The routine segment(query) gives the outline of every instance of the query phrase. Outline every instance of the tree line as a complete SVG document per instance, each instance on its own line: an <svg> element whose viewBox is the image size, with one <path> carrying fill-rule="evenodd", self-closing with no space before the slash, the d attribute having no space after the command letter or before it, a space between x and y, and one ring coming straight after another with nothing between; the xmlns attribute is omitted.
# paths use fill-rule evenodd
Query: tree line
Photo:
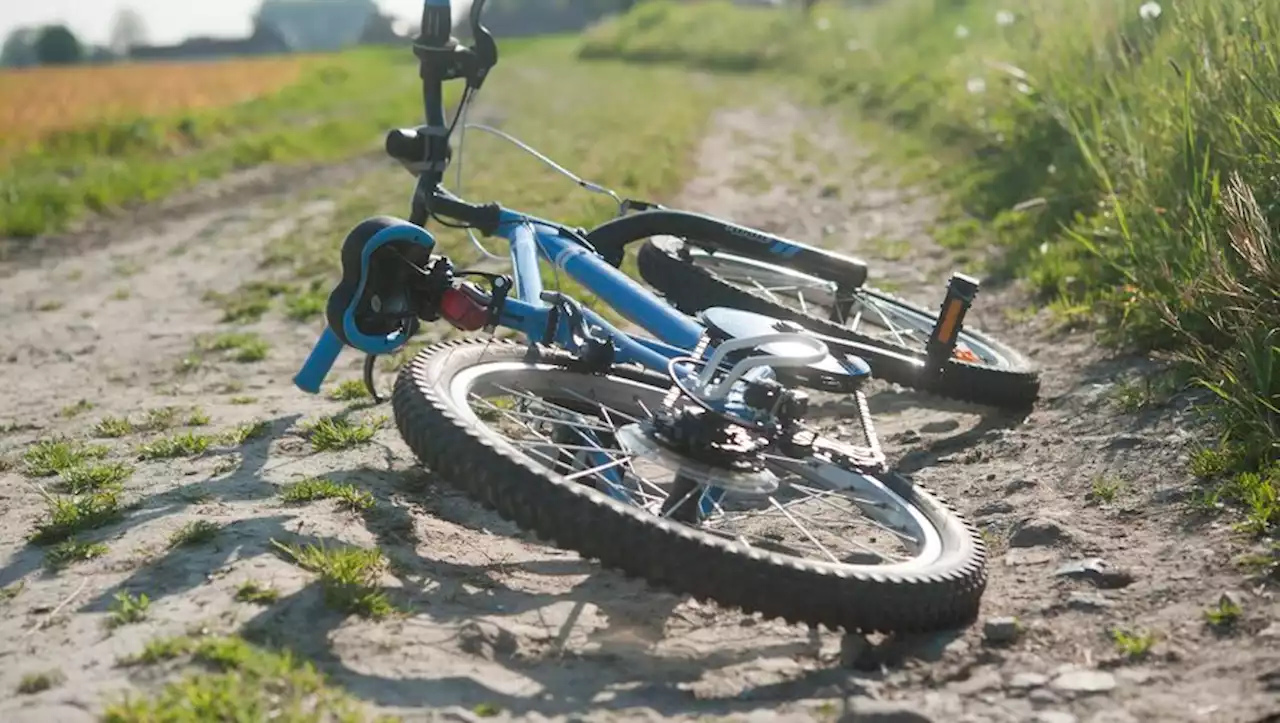
<svg viewBox="0 0 1280 723"><path fill-rule="evenodd" d="M147 43L148 33L145 21L138 12L130 8L123 8L114 16L107 46L95 46L85 43L66 24L53 24L36 27L24 27L13 30L6 38L0 50L0 67L21 67L41 65L68 65L89 62L101 62L127 55L129 48Z"/></svg>

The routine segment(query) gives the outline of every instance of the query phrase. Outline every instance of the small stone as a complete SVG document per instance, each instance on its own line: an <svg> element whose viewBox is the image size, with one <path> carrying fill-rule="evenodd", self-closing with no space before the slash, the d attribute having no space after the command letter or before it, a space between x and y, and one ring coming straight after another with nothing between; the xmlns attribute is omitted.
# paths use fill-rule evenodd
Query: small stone
<svg viewBox="0 0 1280 723"><path fill-rule="evenodd" d="M1009 502L1002 500L997 500L984 505L975 511L975 517L981 517L1009 513L1014 511L1015 507Z"/></svg>
<svg viewBox="0 0 1280 723"><path fill-rule="evenodd" d="M988 690L998 689L1003 681L999 672L990 668L985 668L971 674L967 679L957 682L950 686L951 691L963 695L970 695Z"/></svg>
<svg viewBox="0 0 1280 723"><path fill-rule="evenodd" d="M1019 639L1020 627L1016 617L998 617L987 620L984 625L983 632L985 642L992 645L1003 645L1011 643Z"/></svg>
<svg viewBox="0 0 1280 723"><path fill-rule="evenodd" d="M1116 673L1117 677L1123 681L1139 685L1145 684L1154 677L1154 673L1149 669L1137 667L1131 668L1120 668Z"/></svg>
<svg viewBox="0 0 1280 723"><path fill-rule="evenodd" d="M850 705L847 712L840 716L837 723L935 723L936 719L917 712L908 704L862 698L856 698L849 701Z"/></svg>
<svg viewBox="0 0 1280 723"><path fill-rule="evenodd" d="M1059 542L1070 540L1073 536L1062 524L1049 518L1037 517L1023 520L1016 525L1009 541L1010 547L1047 547Z"/></svg>
<svg viewBox="0 0 1280 723"><path fill-rule="evenodd" d="M1069 609L1086 612L1095 612L1114 607L1115 603L1101 594L1081 592L1072 592L1068 598L1067 605Z"/></svg>
<svg viewBox="0 0 1280 723"><path fill-rule="evenodd" d="M1257 636L1272 639L1280 638L1280 623L1271 623L1268 627L1260 631Z"/></svg>
<svg viewBox="0 0 1280 723"><path fill-rule="evenodd" d="M1055 576L1087 580L1091 582L1097 587L1104 589L1118 589L1131 585L1135 578L1131 573L1123 569L1110 567L1102 558L1089 558L1070 562L1062 566L1055 572Z"/></svg>
<svg viewBox="0 0 1280 723"><path fill-rule="evenodd" d="M1040 565L1052 562L1055 558L1055 553L1045 550L1038 550L1023 548L1016 548L1008 551L1004 557L1004 564L1009 567Z"/></svg>
<svg viewBox="0 0 1280 723"><path fill-rule="evenodd" d="M1138 723L1138 719L1126 711L1118 709L1111 710L1101 711L1088 718L1087 723Z"/></svg>
<svg viewBox="0 0 1280 723"><path fill-rule="evenodd" d="M1060 711L1039 711L1032 720L1033 723L1078 723L1078 718L1071 713Z"/></svg>
<svg viewBox="0 0 1280 723"><path fill-rule="evenodd" d="M1082 693L1087 694L1108 692L1116 687L1116 677L1109 672L1093 670L1082 669L1066 672L1053 679L1050 685L1055 690L1068 693Z"/></svg>
<svg viewBox="0 0 1280 723"><path fill-rule="evenodd" d="M1048 688L1043 687L1032 689L1026 698L1035 704L1042 705L1049 705L1059 702L1060 699L1058 695Z"/></svg>
<svg viewBox="0 0 1280 723"><path fill-rule="evenodd" d="M1041 687L1048 683L1048 677L1042 674L1031 672L1021 672L1012 676L1007 683L1008 688L1022 690Z"/></svg>
<svg viewBox="0 0 1280 723"><path fill-rule="evenodd" d="M1038 484L1032 480L1022 479L1011 481L1004 489L1006 494L1011 494L1035 487Z"/></svg>

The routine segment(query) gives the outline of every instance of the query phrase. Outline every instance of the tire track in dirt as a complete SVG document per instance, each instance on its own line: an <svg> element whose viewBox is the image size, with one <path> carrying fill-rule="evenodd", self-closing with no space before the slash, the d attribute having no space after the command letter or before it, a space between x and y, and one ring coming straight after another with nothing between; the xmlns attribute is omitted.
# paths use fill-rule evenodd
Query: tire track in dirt
<svg viewBox="0 0 1280 723"><path fill-rule="evenodd" d="M508 716L588 719L794 716L797 720L909 709L939 720L1028 720L1037 710L1112 721L1124 705L1140 720L1249 720L1273 701L1258 675L1280 667L1259 637L1214 638L1199 627L1201 609L1240 581L1226 563L1233 547L1226 529L1184 529L1169 501L1188 485L1179 462L1191 438L1178 411L1146 418L1116 418L1101 390L1127 362L1109 362L1080 335L1054 335L1043 319L1013 325L1000 310L1017 308L1017 291L985 291L971 319L1032 355L1046 368L1045 401L1025 424L986 420L972 408L924 406L913 394L882 388L872 397L886 447L918 480L939 488L1000 539L1034 543L994 555L987 613L1016 614L1031 625L1022 641L1006 649L983 647L978 629L867 650L861 641L750 618L662 593L541 544L431 480L415 463L389 423L353 449L314 452L304 424L348 409L356 419L374 419L390 410L300 394L289 382L316 337L318 320L297 324L275 309L244 328L270 341L265 360L237 363L210 351L199 366L183 365L202 335L226 332L219 309L201 298L274 273L261 265L269 244L323 231L356 187L398 199L403 171L356 166L287 205L239 196L234 206L195 209L106 246L6 267L0 316L10 340L3 349L0 454L15 463L30 443L63 435L109 446L109 459L132 463L123 521L86 533L110 551L55 574L43 569L46 553L24 540L45 503L20 463L0 474L0 587L13 592L0 602L0 688L15 689L27 673L57 667L66 681L44 692L0 699L2 720L84 719L123 691L153 690L162 677L118 663L156 636L238 631L306 655L359 699L409 720L468 718L482 705ZM896 188L830 117L781 104L722 113L706 141L694 177L675 203L828 246L849 244L872 263L872 284L897 280L905 297L932 304L950 266L929 236L937 201ZM391 561L379 583L406 614L377 622L330 611L315 577L274 552L271 540L380 547ZM1112 648L1102 631L1110 622L1140 622L1174 634L1148 662L1111 672L1115 688L1088 696L1047 679L1060 665L1098 663ZM166 460L137 460L138 445L178 433L223 432L265 421L261 436ZM1056 564L1085 553L1134 568L1138 580L1124 590L1099 592L1051 576ZM374 504L356 513L327 500L300 507L280 502L282 485L319 476L368 491ZM173 406L169 430L138 430L122 438L93 438L93 427L107 417L147 418L148 412ZM148 619L112 629L103 628L116 592L150 596ZM1095 474L1122 476L1129 490L1119 504L1091 506L1084 499ZM173 534L199 519L220 525L212 541L192 547L169 547ZM276 588L281 599L266 606L236 601L237 588L250 579ZM1249 594L1246 625L1259 626L1275 612L1272 601ZM359 358L341 360L333 381L357 379ZM841 667L842 660L885 665L873 673ZM197 405L209 422L185 428Z"/></svg>

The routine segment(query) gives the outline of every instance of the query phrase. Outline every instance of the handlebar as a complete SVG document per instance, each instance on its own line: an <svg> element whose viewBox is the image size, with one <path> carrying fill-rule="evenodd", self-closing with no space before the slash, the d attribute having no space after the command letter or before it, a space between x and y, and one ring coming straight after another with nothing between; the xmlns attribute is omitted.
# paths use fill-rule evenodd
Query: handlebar
<svg viewBox="0 0 1280 723"><path fill-rule="evenodd" d="M425 125L414 129L395 129L386 136L387 154L399 160L419 177L410 222L420 227L425 224L429 213L434 212L462 221L488 235L497 232L501 211L497 204L473 205L451 195L440 186L450 159L449 137L452 127L446 124L443 99L443 82L464 77L468 86L461 103L468 102L470 95L479 89L498 58L497 48L492 36L480 21L486 0L473 0L469 18L473 43L471 48L463 47L452 38L452 0L424 0L419 36L412 48L419 61ZM327 326L293 381L300 390L316 394L346 344L344 337ZM330 295L330 304L345 302L334 299L341 286Z"/></svg>

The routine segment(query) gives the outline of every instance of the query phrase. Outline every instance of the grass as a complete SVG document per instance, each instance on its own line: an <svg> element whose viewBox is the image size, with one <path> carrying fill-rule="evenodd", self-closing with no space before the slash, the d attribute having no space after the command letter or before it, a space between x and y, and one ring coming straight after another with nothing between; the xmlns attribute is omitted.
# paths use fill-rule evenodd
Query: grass
<svg viewBox="0 0 1280 723"><path fill-rule="evenodd" d="M278 590L265 584L254 581L247 581L238 588L234 599L240 602L259 604L272 604L278 601L280 594Z"/></svg>
<svg viewBox="0 0 1280 723"><path fill-rule="evenodd" d="M148 618L151 600L144 592L136 595L121 591L116 593L109 607L108 627L115 628L141 622Z"/></svg>
<svg viewBox="0 0 1280 723"><path fill-rule="evenodd" d="M24 470L27 475L34 477L49 477L77 466L83 465L87 461L105 456L108 451L106 447L99 445L87 445L76 440L57 439L40 441L28 448L23 455Z"/></svg>
<svg viewBox="0 0 1280 723"><path fill-rule="evenodd" d="M146 723L152 721L183 723L211 720L276 720L304 723L338 720L353 723L366 720L357 703L340 689L332 687L311 663L299 660L288 651L270 651L256 646L237 636L160 638L148 643L144 650L128 662L135 665L154 664L186 658L200 669L166 685L152 697L131 697L108 705L102 715L105 723Z"/></svg>
<svg viewBox="0 0 1280 723"><path fill-rule="evenodd" d="M65 682L65 675L59 669L50 670L25 674L21 679L16 689L17 694L32 695L49 690Z"/></svg>
<svg viewBox="0 0 1280 723"><path fill-rule="evenodd" d="M80 533L109 525L119 520L123 512L119 499L119 492L113 488L70 497L50 496L46 498L47 508L43 517L37 521L35 528L29 539L34 544L43 546L63 542Z"/></svg>
<svg viewBox="0 0 1280 723"><path fill-rule="evenodd" d="M202 180L269 162L284 163L336 160L373 147L384 130L415 116L417 105L413 92L416 81L412 55L406 50L371 49L310 58L296 81L281 90L225 107L138 117L86 118L80 125L45 136L42 143L11 158L0 167L0 184L15 190L0 201L0 235L22 237L59 230L82 215L133 202L153 200ZM281 123L285 116L299 122Z"/></svg>
<svg viewBox="0 0 1280 723"><path fill-rule="evenodd" d="M1124 488L1124 482L1116 478L1104 475L1092 480L1089 496L1092 499L1105 504L1109 504L1115 501Z"/></svg>
<svg viewBox="0 0 1280 723"><path fill-rule="evenodd" d="M1139 660L1145 658L1149 653L1156 640L1155 635L1147 631L1121 629L1117 628L1112 630L1110 634L1117 653L1130 660Z"/></svg>
<svg viewBox="0 0 1280 723"><path fill-rule="evenodd" d="M216 441L214 437L189 431L182 433L161 437L139 445L137 449L137 456L143 460L158 460L197 456L208 450Z"/></svg>
<svg viewBox="0 0 1280 723"><path fill-rule="evenodd" d="M61 471L59 475L59 487L70 494L82 494L120 488L133 472L132 466L122 462L112 462L90 463L85 462L75 465Z"/></svg>
<svg viewBox="0 0 1280 723"><path fill-rule="evenodd" d="M1140 16L1141 0L1031 0L1011 6L1002 0L899 0L856 10L826 1L807 18L796 12L740 9L723 0L684 4L651 0L628 15L592 30L579 51L583 57L671 63L736 72L766 72L812 98L885 123L899 132L888 155L912 157L919 174L938 178L954 199L949 239L993 240L1004 253L991 272L998 277L1021 277L1066 319L1096 324L1106 342L1167 357L1188 382L1214 397L1202 410L1234 455L1219 480L1225 499L1243 508L1253 531L1273 529L1278 521L1258 487L1276 482L1280 443L1280 259L1280 78L1280 4L1249 0L1166 3L1159 17ZM1140 407L1162 396L1140 388L1126 391L1122 406ZM997 11L1012 9L1011 23L996 23Z"/></svg>
<svg viewBox="0 0 1280 723"><path fill-rule="evenodd" d="M748 88L733 81L711 81L677 69L639 68L620 62L579 63L573 56L577 44L574 38L541 38L502 60L487 80L472 114L501 112L504 132L512 133L576 173L627 196L661 201L681 187L710 113L734 93ZM299 230L265 248L260 275L293 286L273 301L290 318L312 324L321 318L326 297L340 277L336 249L351 228L365 218L380 214L403 216L409 211L402 200L413 183L396 163L391 161L350 183L340 194L318 191L313 200L332 200L333 212L302 219ZM466 135L461 193L475 202L498 200L512 207L574 226L592 227L616 213L616 204L603 195L586 193L527 154L498 139L473 131ZM432 224L438 249L461 266L475 263L481 257L464 233ZM599 310L599 304L569 279L545 268L545 287L569 292ZM385 356L382 368L393 370L408 358L406 353ZM506 253L492 239L482 240L491 251ZM446 181L456 191L455 164ZM416 118L420 111L410 110L403 117Z"/></svg>
<svg viewBox="0 0 1280 723"><path fill-rule="evenodd" d="M378 420L366 421L354 421L342 416L326 416L304 426L303 431L315 451L324 451L348 449L371 441L381 425Z"/></svg>
<svg viewBox="0 0 1280 723"><path fill-rule="evenodd" d="M61 542L49 549L45 556L45 562L48 567L56 571L61 570L75 563L94 559L106 555L110 550L104 543L89 543L72 539Z"/></svg>
<svg viewBox="0 0 1280 723"><path fill-rule="evenodd" d="M340 507L353 511L362 511L371 508L374 503L373 495L358 489L352 484L337 483L326 479L314 478L287 485L281 492L281 499L288 503L302 503L327 499L337 500Z"/></svg>
<svg viewBox="0 0 1280 723"><path fill-rule="evenodd" d="M337 401L354 401L367 399L371 398L362 380L343 380L334 387L327 395L330 399Z"/></svg>
<svg viewBox="0 0 1280 723"><path fill-rule="evenodd" d="M135 433L161 431L180 426L190 427L207 425L210 421L209 414L199 407L194 407L185 411L178 407L166 406L146 410L141 419L136 421L127 417L105 416L96 423L93 429L95 436L109 438L121 438Z"/></svg>
<svg viewBox="0 0 1280 723"><path fill-rule="evenodd" d="M269 344L257 334L252 332L229 332L198 340L196 351L198 358L203 358L204 353L217 352L236 362L245 363L257 362L266 358L270 348Z"/></svg>
<svg viewBox="0 0 1280 723"><path fill-rule="evenodd" d="M222 528L218 524L205 520L195 520L185 524L171 535L168 545L173 548L180 547L192 547L206 544L216 539Z"/></svg>
<svg viewBox="0 0 1280 723"><path fill-rule="evenodd" d="M66 406L59 411L59 415L65 418L73 418L85 412L92 410L96 405L88 400L82 399L71 405Z"/></svg>
<svg viewBox="0 0 1280 723"><path fill-rule="evenodd" d="M272 544L295 564L319 575L326 605L339 612L380 620L396 611L387 594L378 587L378 580L387 567L387 560L381 551L375 548L360 548L350 547L330 548L314 545L286 545L273 540Z"/></svg>
<svg viewBox="0 0 1280 723"><path fill-rule="evenodd" d="M1230 629L1239 621L1243 614L1242 608L1231 596L1223 595L1216 604L1205 610L1204 614L1206 621L1210 626L1222 630Z"/></svg>

